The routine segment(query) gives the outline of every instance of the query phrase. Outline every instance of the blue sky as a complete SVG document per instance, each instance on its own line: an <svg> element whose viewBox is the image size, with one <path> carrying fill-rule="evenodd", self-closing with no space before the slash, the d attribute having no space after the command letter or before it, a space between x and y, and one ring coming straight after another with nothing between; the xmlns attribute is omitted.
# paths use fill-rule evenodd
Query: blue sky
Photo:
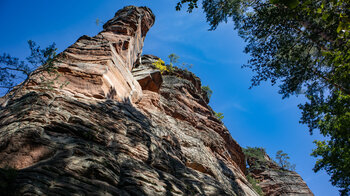
<svg viewBox="0 0 350 196"><path fill-rule="evenodd" d="M277 87L273 87L267 82L258 87L249 90L250 79L253 74L249 69L241 69L242 65L247 62L249 56L242 52L245 44L233 29L233 23L222 24L214 31L208 31L209 27L205 20L205 16L200 8L189 14L184 11L179 12L175 11L176 0L103 0L62 0L58 1L38 0L0 0L0 25L2 29L0 33L0 54L5 52L17 57L24 58L29 55L27 40L34 40L44 48L54 41L60 52L73 43L82 35L94 36L102 29L101 25L97 26L95 22L97 18L104 22L113 17L116 11L127 5L149 6L156 15L156 22L145 39L144 54L152 54L160 57L166 61L169 54L175 53L180 57L180 61L193 64L191 71L201 78L203 85L209 85L213 92L210 104L215 111L224 113L224 122L230 131L234 139L243 147L250 146L264 147L273 159L277 150L282 150L290 155L292 163L296 163L296 170L306 182L315 195L327 196L338 195L337 189L330 184L328 175L323 172L314 173L312 169L316 159L310 156L314 145L312 141L321 137L316 133L310 137L307 126L299 124L301 114L296 105L305 101L302 97L294 97L282 100Z"/></svg>

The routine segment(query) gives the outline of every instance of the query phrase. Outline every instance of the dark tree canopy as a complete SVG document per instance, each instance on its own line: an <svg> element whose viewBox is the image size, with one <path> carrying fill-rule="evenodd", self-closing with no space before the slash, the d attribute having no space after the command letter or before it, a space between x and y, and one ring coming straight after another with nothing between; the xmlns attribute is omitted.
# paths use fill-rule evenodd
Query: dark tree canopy
<svg viewBox="0 0 350 196"><path fill-rule="evenodd" d="M272 85L278 84L280 88L279 93L285 98L290 96L303 94L309 100L305 103L298 105L302 111L301 123L308 124L311 135L314 130L319 130L327 139L323 141L314 141L317 147L311 155L318 157L314 170L316 172L323 169L330 175L332 184L341 188L341 193L345 195L350 193L350 40L350 0L230 0L203 0L201 2L212 31L221 23L230 19L234 21L235 27L239 34L247 43L245 50L252 57L244 67L252 69L256 74L252 79L252 86L257 86L263 81L271 81ZM198 0L181 0L177 6L177 10L187 3L189 12L198 7Z"/></svg>

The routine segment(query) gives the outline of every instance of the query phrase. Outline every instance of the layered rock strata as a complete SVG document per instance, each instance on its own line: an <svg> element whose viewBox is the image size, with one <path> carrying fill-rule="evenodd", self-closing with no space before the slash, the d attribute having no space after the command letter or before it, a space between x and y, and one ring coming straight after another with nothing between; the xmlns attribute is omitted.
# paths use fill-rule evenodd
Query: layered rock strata
<svg viewBox="0 0 350 196"><path fill-rule="evenodd" d="M31 83L25 85L14 98L4 97L7 101L0 114L0 190L3 195L253 195L257 195L245 177L245 158L241 148L220 120L216 118L201 87L201 82L195 75L187 71L178 69L162 74L151 64L159 58L149 55L141 57L143 41L155 18L149 8L129 6L117 12L114 18L104 24L104 30L94 37L83 36L75 43L60 54L55 64L60 75L50 90L40 87L41 77L37 75ZM40 76L50 77L44 73Z"/></svg>
<svg viewBox="0 0 350 196"><path fill-rule="evenodd" d="M255 157L247 156L247 162L249 166L248 172L253 178L259 182L258 184L261 188L265 196L281 196L279 195L286 196L312 196L314 195L303 180L300 175L293 171L288 170L282 168L275 162L265 153L262 160Z"/></svg>
<svg viewBox="0 0 350 196"><path fill-rule="evenodd" d="M103 24L103 31L94 37L84 36L80 37L77 41L58 56L55 65L60 76L55 82L55 88L62 87L60 91L75 97L91 97L99 99L111 99L121 101L129 99L135 101L141 98L142 90L138 82L135 80L130 71L135 63L141 56L143 44L146 34L154 22L155 17L149 9L144 7L140 8L131 6L116 12L115 17ZM40 79L42 75L37 75L33 83L26 87L36 89L41 88L40 83ZM45 74L45 78L50 77Z"/></svg>

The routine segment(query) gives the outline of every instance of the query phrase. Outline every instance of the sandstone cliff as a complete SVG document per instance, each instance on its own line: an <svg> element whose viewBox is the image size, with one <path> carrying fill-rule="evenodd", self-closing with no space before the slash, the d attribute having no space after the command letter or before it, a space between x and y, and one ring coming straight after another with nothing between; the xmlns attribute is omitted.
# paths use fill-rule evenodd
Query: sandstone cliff
<svg viewBox="0 0 350 196"><path fill-rule="evenodd" d="M216 118L201 88L201 81L192 73L179 69L162 74L151 64L159 58L151 55L141 56L143 43L147 32L156 19L149 8L129 6L117 12L114 18L108 21L103 27L103 31L93 37L83 36L75 43L59 55L55 64L60 75L51 89L41 88L40 83L42 77L36 76L31 83L27 84L1 108L0 119L0 182L0 188L3 195L257 195L245 177L246 169L245 158L241 148L220 120ZM41 76L49 78L44 72Z"/></svg>
<svg viewBox="0 0 350 196"><path fill-rule="evenodd" d="M255 153L246 153L247 163L249 167L247 171L248 175L255 179L259 183L257 183L261 188L264 195L269 196L290 195L294 195L313 196L313 194L301 177L296 172L285 169L281 167L267 155L264 149L260 148L254 148Z"/></svg>

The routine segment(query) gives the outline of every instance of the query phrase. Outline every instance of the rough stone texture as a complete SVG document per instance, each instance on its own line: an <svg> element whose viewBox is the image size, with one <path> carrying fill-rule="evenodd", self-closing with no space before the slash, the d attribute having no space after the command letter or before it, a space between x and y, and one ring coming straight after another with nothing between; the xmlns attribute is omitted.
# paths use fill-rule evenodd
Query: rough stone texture
<svg viewBox="0 0 350 196"><path fill-rule="evenodd" d="M139 61L135 63L135 67L132 69L132 73L134 77L139 83L141 86L142 90L147 90L155 92L158 92L163 81L160 71L155 69L148 66L144 66L143 64L152 64L153 62L153 58L157 60L157 57L150 55L144 55L141 60L143 63L142 65L140 61Z"/></svg>
<svg viewBox="0 0 350 196"><path fill-rule="evenodd" d="M204 174L208 177L216 179L223 190L218 191L217 188L209 188L208 191L198 192L207 195L223 194L234 195L256 195L249 186L244 176L245 168L244 156L240 147L232 138L228 131L221 121L216 118L213 111L207 104L201 95L201 83L198 77L189 72L175 68L174 73L165 73L163 76L163 83L158 93L147 90L143 90L143 95L142 100L136 104L150 120L157 126L162 125L163 129L158 133L160 137L170 142L179 145L181 149L181 157L184 157L183 164L189 169ZM152 70L152 63L159 58L148 55L141 59L141 65L138 67L144 67L144 70ZM158 159L156 165L165 165L164 159ZM208 180L200 180L203 182Z"/></svg>
<svg viewBox="0 0 350 196"><path fill-rule="evenodd" d="M248 170L250 175L259 182L258 185L263 189L264 195L269 196L281 196L279 195L286 196L312 196L314 195L300 176L295 172L284 169L279 166L265 153L264 160L262 161L257 159L253 157L247 157L247 162L250 167Z"/></svg>
<svg viewBox="0 0 350 196"><path fill-rule="evenodd" d="M140 85L133 77L130 71L135 61L141 57L143 42L147 32L154 22L155 18L152 12L147 8L140 8L131 6L117 12L114 17L103 25L104 30L94 37L90 37L85 35L81 37L72 45L59 55L58 61L55 65L58 69L60 76L55 83L57 89L60 85L66 93L70 93L71 96L80 97L92 97L100 99L114 99L120 101L128 99L135 101L141 97L142 93ZM27 87L37 89L38 83L40 83L40 76L38 76L31 86Z"/></svg>
<svg viewBox="0 0 350 196"><path fill-rule="evenodd" d="M147 31L154 22L154 16L148 8L128 6L117 12L114 18L106 23L103 31L94 37L83 36L77 42L61 53L56 64L61 75L51 90L40 88L40 77L36 78L35 82L28 84L12 99L8 100L0 113L0 180L0 190L2 195L253 195L257 195L245 177L245 158L241 148L220 120L218 120L204 98L200 80L192 73L178 69L171 73L160 74L151 64L159 58L149 55L140 58L143 42ZM67 81L71 82L60 89L60 84ZM5 96L2 101L9 98Z"/></svg>

